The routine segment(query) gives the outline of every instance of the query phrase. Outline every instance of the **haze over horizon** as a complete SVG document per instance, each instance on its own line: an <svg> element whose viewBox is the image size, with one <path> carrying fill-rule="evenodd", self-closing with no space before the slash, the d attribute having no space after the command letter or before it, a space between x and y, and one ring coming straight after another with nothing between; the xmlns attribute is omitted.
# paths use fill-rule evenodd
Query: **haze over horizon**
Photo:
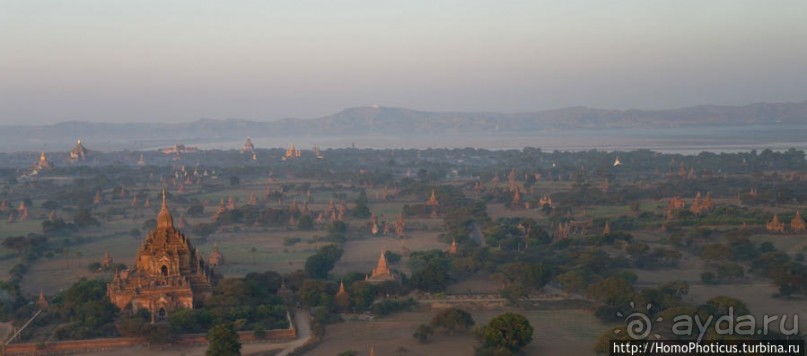
<svg viewBox="0 0 807 356"><path fill-rule="evenodd" d="M221 3L204 1L142 1L131 3L90 0L66 2L0 0L0 115L0 125L54 123L68 121L139 122L188 122L203 118L219 119L234 118L265 121L290 117L315 119L347 108L375 104L429 111L532 112L574 106L614 109L670 109L704 104L741 105L759 102L801 102L807 89L807 46L807 3L802 1L668 0L496 2L490 1L395 2L391 1L319 1Z"/></svg>

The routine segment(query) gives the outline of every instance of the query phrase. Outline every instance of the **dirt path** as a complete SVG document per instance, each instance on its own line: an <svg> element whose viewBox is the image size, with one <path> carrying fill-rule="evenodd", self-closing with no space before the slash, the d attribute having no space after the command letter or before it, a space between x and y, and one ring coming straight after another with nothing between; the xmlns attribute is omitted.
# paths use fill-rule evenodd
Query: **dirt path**
<svg viewBox="0 0 807 356"><path fill-rule="evenodd" d="M13 330L13 327L11 322L0 322L0 342L4 342L8 337L10 337Z"/></svg>
<svg viewBox="0 0 807 356"><path fill-rule="evenodd" d="M285 349L277 355L279 356L285 356L299 347L308 342L311 337L310 316L308 312L301 308L299 308L295 314L294 321L298 336L297 340L287 343ZM248 354L247 353L242 351L242 353Z"/></svg>

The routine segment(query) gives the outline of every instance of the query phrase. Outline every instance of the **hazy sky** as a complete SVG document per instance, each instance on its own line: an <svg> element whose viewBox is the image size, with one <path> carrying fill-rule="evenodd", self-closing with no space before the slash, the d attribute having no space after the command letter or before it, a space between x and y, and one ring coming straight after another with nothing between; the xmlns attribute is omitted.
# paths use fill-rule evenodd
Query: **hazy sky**
<svg viewBox="0 0 807 356"><path fill-rule="evenodd" d="M708 103L732 105L763 101L801 101L807 99L807 0L636 0L630 1L580 0L481 1L287 0L226 1L0 0L0 124L49 123L70 120L107 121L190 121L200 118L235 118L270 120L286 117L319 117L350 107L374 104L437 111L533 111L578 105L607 108L668 108Z"/></svg>

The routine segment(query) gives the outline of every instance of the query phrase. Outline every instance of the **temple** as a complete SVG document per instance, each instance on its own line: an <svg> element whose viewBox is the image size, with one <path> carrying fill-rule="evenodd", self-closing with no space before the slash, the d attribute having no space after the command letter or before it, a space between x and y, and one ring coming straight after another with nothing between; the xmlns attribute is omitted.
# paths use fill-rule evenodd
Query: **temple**
<svg viewBox="0 0 807 356"><path fill-rule="evenodd" d="M539 201L539 206L543 208L544 206L552 207L552 201L550 197L546 195L544 195Z"/></svg>
<svg viewBox="0 0 807 356"><path fill-rule="evenodd" d="M247 137L245 142L241 150L242 153L254 153L255 146L254 145L252 142L250 137Z"/></svg>
<svg viewBox="0 0 807 356"><path fill-rule="evenodd" d="M283 156L282 160L301 158L301 150L295 148L294 144L290 144L289 148L285 151L284 158Z"/></svg>
<svg viewBox="0 0 807 356"><path fill-rule="evenodd" d="M213 267L219 267L223 265L224 265L225 261L223 254L220 252L216 242L214 242L213 247L213 249L208 259L208 264Z"/></svg>
<svg viewBox="0 0 807 356"><path fill-rule="evenodd" d="M781 222L776 214L775 214L770 222L766 223L766 230L769 232L784 232L785 225Z"/></svg>
<svg viewBox="0 0 807 356"><path fill-rule="evenodd" d="M84 160L86 159L89 152L82 144L80 139L78 140L77 141L76 146L70 151L69 156L69 160L73 162Z"/></svg>
<svg viewBox="0 0 807 356"><path fill-rule="evenodd" d="M518 209L516 208L521 208L522 206L521 196L518 188L516 188L515 191L511 204L511 208Z"/></svg>
<svg viewBox="0 0 807 356"><path fill-rule="evenodd" d="M395 277L392 273L388 266L385 254L386 251L382 250L377 266L373 269L372 274L365 279L371 283L380 283L388 281L394 281Z"/></svg>
<svg viewBox="0 0 807 356"><path fill-rule="evenodd" d="M33 170L34 173L37 173L43 170L54 168L48 160L44 151L41 151L41 153L39 161L34 165Z"/></svg>
<svg viewBox="0 0 807 356"><path fill-rule="evenodd" d="M435 190L432 190L431 195L427 202L426 201L426 205L431 207L431 215L429 215L433 218L437 218L437 207L439 206L439 202L436 197L435 192Z"/></svg>
<svg viewBox="0 0 807 356"><path fill-rule="evenodd" d="M798 209L795 215L791 220L791 224L790 222L791 229L795 232L799 232L804 231L807 227L804 220L803 219L800 215L800 211L799 213Z"/></svg>
<svg viewBox="0 0 807 356"><path fill-rule="evenodd" d="M691 212L696 215L700 215L705 212L711 210L714 206L711 196L709 192L707 192L705 200L701 198L701 194L702 193L698 192L694 200L694 201L690 207Z"/></svg>
<svg viewBox="0 0 807 356"><path fill-rule="evenodd" d="M109 253L108 250L105 250L103 258L100 264L103 269L107 269L112 267L113 263L113 259Z"/></svg>
<svg viewBox="0 0 807 356"><path fill-rule="evenodd" d="M403 212L401 212L398 217L395 228L396 232L396 236L399 238L404 238L406 235L406 223L405 218Z"/></svg>
<svg viewBox="0 0 807 356"><path fill-rule="evenodd" d="M157 218L157 227L148 233L137 251L134 268L123 272L116 272L114 278L107 286L107 293L111 301L122 310L130 306L133 313L143 308L151 312L152 321L165 319L172 311L184 308L193 308L204 303L205 299L212 295L212 289L218 278L218 272L208 266L202 257L184 234L175 228L172 216L166 205L165 192L163 192L162 206Z"/></svg>
<svg viewBox="0 0 807 356"><path fill-rule="evenodd" d="M39 309L47 309L49 305L49 304L46 298L42 289L41 288L40 293L36 304Z"/></svg>
<svg viewBox="0 0 807 356"><path fill-rule="evenodd" d="M174 154L175 155L179 155L185 153L193 153L198 152L198 147L189 147L182 144L177 144L171 147L163 148L160 150L163 154L168 155Z"/></svg>

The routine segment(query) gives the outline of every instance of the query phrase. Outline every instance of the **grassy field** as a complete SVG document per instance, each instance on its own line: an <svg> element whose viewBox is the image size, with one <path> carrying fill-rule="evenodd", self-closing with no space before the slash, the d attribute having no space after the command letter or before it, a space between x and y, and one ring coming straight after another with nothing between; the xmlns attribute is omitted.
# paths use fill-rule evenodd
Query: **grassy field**
<svg viewBox="0 0 807 356"><path fill-rule="evenodd" d="M371 347L376 355L471 355L476 342L470 334L452 336L446 335L434 335L429 343L423 345L411 337L418 324L427 324L437 311L426 308L422 311L402 313L369 321L351 321L328 326L323 343L306 354L316 356L332 356L342 351L353 350L367 356ZM477 324L487 323L491 318L506 312L515 312L527 317L534 329L533 342L524 349L526 355L580 355L593 354L593 346L600 334L613 327L600 322L587 310L570 309L564 310L530 310L503 308L493 310L487 309L469 310ZM361 339L357 340L355 335L361 335Z"/></svg>

